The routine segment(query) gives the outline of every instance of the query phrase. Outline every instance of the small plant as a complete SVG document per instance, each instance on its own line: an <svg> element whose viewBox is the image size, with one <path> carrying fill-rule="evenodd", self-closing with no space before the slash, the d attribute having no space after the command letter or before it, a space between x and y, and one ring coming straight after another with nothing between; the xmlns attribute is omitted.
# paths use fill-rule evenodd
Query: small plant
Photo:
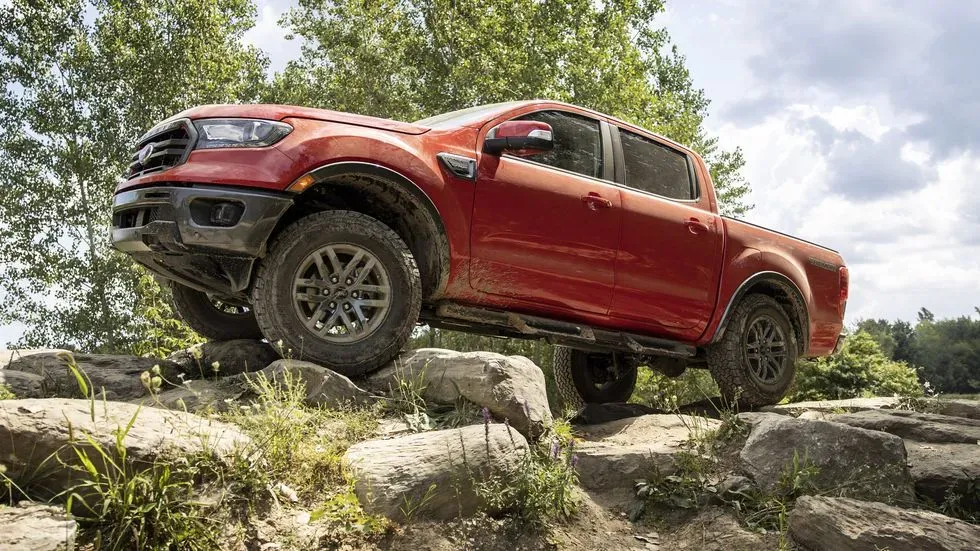
<svg viewBox="0 0 980 551"><path fill-rule="evenodd" d="M4 384L0 384L0 400L4 400L15 399L16 397L12 390L8 386Z"/></svg>
<svg viewBox="0 0 980 551"><path fill-rule="evenodd" d="M85 433L80 440L73 439L72 450L80 465L63 465L82 472L82 480L61 494L67 497L67 507L90 536L95 548L113 550L138 549L170 549L208 550L218 547L220 527L211 517L204 504L195 499L195 468L185 460L172 464L156 462L148 466L137 466L127 455L124 440L139 414L138 409L127 426L116 431L114 445L109 449Z"/></svg>
<svg viewBox="0 0 980 551"><path fill-rule="evenodd" d="M819 468L813 464L805 454L801 456L794 452L793 460L784 468L778 484L772 492L754 490L746 492L734 492L722 497L736 512L748 528L761 532L776 531L785 537L788 515L794 504L796 499L804 495L817 495L822 493L813 482L819 474Z"/></svg>
<svg viewBox="0 0 980 551"><path fill-rule="evenodd" d="M394 379L395 386L390 389L390 405L396 411L400 412L413 432L421 432L434 428L434 424L429 415L428 408L423 396L427 387L425 375L428 365L424 366L415 373L408 373L396 362L396 373Z"/></svg>
<svg viewBox="0 0 980 551"><path fill-rule="evenodd" d="M365 513L354 491L353 483L349 483L338 492L329 497L311 513L311 522L327 521L347 534L351 532L372 535L381 535L392 529L391 523L385 517Z"/></svg>

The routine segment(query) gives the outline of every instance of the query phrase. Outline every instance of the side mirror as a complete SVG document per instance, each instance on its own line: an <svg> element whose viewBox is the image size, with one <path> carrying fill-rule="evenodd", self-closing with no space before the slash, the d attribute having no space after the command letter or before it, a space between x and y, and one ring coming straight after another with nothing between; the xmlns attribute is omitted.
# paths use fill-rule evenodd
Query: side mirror
<svg viewBox="0 0 980 551"><path fill-rule="evenodd" d="M513 120L504 122L489 131L484 142L484 151L493 154L499 154L505 151L512 151L524 154L531 154L552 149L554 145L552 129L549 124L537 121Z"/></svg>

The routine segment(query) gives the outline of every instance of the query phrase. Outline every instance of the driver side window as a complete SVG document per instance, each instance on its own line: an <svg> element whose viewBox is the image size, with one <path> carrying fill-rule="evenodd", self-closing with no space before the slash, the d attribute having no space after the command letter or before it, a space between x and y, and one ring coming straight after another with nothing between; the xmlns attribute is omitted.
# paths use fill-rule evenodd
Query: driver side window
<svg viewBox="0 0 980 551"><path fill-rule="evenodd" d="M552 126L554 146L552 150L521 156L523 158L590 177L600 178L602 173L602 157L601 134L599 121L569 112L551 110L531 113L517 117L517 120L529 120L547 123Z"/></svg>

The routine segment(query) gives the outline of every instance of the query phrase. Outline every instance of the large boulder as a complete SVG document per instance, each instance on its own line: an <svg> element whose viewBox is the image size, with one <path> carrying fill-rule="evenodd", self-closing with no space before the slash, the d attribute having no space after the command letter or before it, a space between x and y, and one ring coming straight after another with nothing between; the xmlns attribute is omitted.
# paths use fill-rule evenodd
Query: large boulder
<svg viewBox="0 0 980 551"><path fill-rule="evenodd" d="M167 359L180 366L186 377L193 378L210 378L216 376L228 376L242 373L259 371L282 357L275 347L263 341L248 339L239 339L226 341L210 341L172 354ZM213 364L218 362L218 370L214 371Z"/></svg>
<svg viewBox="0 0 980 551"><path fill-rule="evenodd" d="M656 473L667 475L676 472L675 456L691 449L685 444L700 434L717 429L721 421L699 417L680 415L654 414L595 425L579 426L577 431L584 435L585 441L575 448L579 458L577 470L581 484L586 488L597 490L632 488L637 479L645 479Z"/></svg>
<svg viewBox="0 0 980 551"><path fill-rule="evenodd" d="M528 453L527 443L522 435L501 424L467 426L463 428L420 433L387 440L371 440L352 445L345 454L345 461L354 476L356 494L365 511L399 520L409 517L442 520L471 515L485 506L474 490L474 481L496 476L507 476L516 469L524 453Z"/></svg>
<svg viewBox="0 0 980 551"><path fill-rule="evenodd" d="M13 391L20 397L84 397L75 375L68 367L73 362L88 380L86 384L100 399L104 396L108 400L131 400L148 394L140 378L142 373L158 366L164 381L163 388L169 387L168 382L179 383L180 368L177 364L164 360L122 355L107 355L74 353L64 350L45 350L23 355L14 354L7 365L5 370L31 374L42 378L31 377L29 382L23 379L22 384L40 385L40 395L34 391L20 393Z"/></svg>
<svg viewBox="0 0 980 551"><path fill-rule="evenodd" d="M270 381L281 385L289 381L303 381L306 391L305 404L314 406L338 407L349 404L368 404L373 403L374 399L370 394L353 383L348 377L318 365L309 362L294 360L278 360L259 372Z"/></svg>
<svg viewBox="0 0 980 551"><path fill-rule="evenodd" d="M853 551L964 551L977 549L980 544L980 527L931 512L903 509L881 503L860 501L852 499L805 496L798 499L789 519L789 530L793 539L803 547L812 551L836 551L845 549Z"/></svg>
<svg viewBox="0 0 980 551"><path fill-rule="evenodd" d="M76 521L70 519L66 511L62 508L26 502L22 502L15 507L0 506L0 551L74 551L77 529Z"/></svg>
<svg viewBox="0 0 980 551"><path fill-rule="evenodd" d="M89 437L111 455L115 452L117 435L123 433L122 444L126 449L127 458L137 465L150 465L156 460L192 454L209 453L222 462L249 443L249 439L233 426L187 413L153 408L143 408L133 404L98 400L60 399L20 399L0 401L0 455L8 469L7 475L16 482L31 479L34 488L48 490L52 494L71 485L71 481L78 478L79 472L64 466L80 466L80 460L72 448L83 450L99 466L99 454L85 436Z"/></svg>
<svg viewBox="0 0 980 551"><path fill-rule="evenodd" d="M17 397L26 398L39 398L44 397L45 377L33 373L16 371L12 370L0 369L0 385L3 385Z"/></svg>
<svg viewBox="0 0 980 551"><path fill-rule="evenodd" d="M786 472L793 467L795 461L801 467L807 463L818 469L811 481L817 489L838 490L847 496L887 501L911 500L912 486L908 468L905 446L900 438L890 434L825 421L800 419L771 413L753 413L738 416L751 424L750 433L739 455L739 469L764 490L771 491L779 488Z"/></svg>
<svg viewBox="0 0 980 551"><path fill-rule="evenodd" d="M948 443L969 443L976 444L980 439L980 420L944 415L901 410L871 410L834 416L830 420L852 426L890 433L905 439L921 442Z"/></svg>
<svg viewBox="0 0 980 551"><path fill-rule="evenodd" d="M926 443L907 440L905 444L908 453L911 475L917 495L927 499L936 505L941 504L948 498L958 499L961 507L980 512L980 492L976 491L980 484L980 443L958 443L948 444Z"/></svg>
<svg viewBox="0 0 980 551"><path fill-rule="evenodd" d="M470 352L464 353L440 349L418 349L408 354L369 378L369 384L380 389L396 388L399 378L421 378L425 387L423 399L437 403L451 405L462 399L487 408L497 419L506 419L523 434L530 437L537 437L551 424L552 418L547 396L544 376L540 368L523 356L507 356L490 352Z"/></svg>

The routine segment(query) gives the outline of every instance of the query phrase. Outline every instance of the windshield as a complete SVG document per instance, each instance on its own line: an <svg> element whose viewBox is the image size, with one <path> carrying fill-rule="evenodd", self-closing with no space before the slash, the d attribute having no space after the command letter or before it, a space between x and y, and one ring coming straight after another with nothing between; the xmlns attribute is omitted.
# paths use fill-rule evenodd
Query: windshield
<svg viewBox="0 0 980 551"><path fill-rule="evenodd" d="M458 126L462 126L483 120L491 117L494 112L507 110L522 103L521 101L512 101L499 103L477 106L441 114L416 121L412 124L434 128L444 128Z"/></svg>

